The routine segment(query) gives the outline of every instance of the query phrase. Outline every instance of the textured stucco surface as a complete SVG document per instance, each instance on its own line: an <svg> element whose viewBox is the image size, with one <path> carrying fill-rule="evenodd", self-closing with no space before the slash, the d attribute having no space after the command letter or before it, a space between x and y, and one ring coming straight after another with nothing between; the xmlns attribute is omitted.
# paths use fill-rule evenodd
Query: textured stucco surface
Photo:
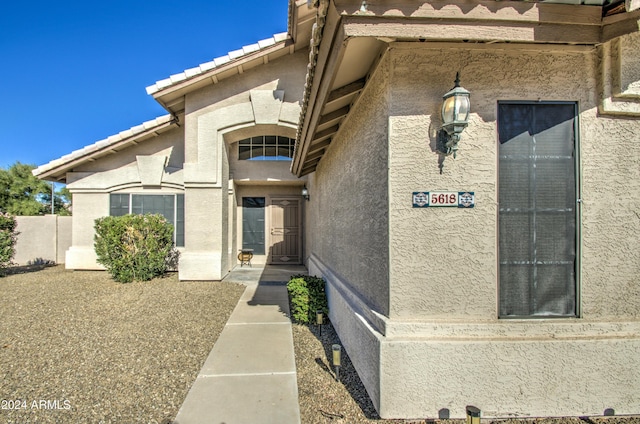
<svg viewBox="0 0 640 424"><path fill-rule="evenodd" d="M307 229L310 236L307 251L316 255L334 272L354 287L373 308L383 314L388 314L388 223L387 166L388 156L387 139L388 77L388 66L384 62L375 74L353 110L349 119L345 121L318 167L313 180L309 187L311 198L308 209Z"/></svg>
<svg viewBox="0 0 640 424"><path fill-rule="evenodd" d="M637 96L640 96L640 75L638 75L638 69L640 69L640 55L636 52L640 51L640 33L635 33L621 37L619 41L621 45L620 48L620 92L631 94L638 100Z"/></svg>
<svg viewBox="0 0 640 424"><path fill-rule="evenodd" d="M640 315L640 286L638 282L638 271L640 267L640 252L637 235L640 231L640 197L629 193L636 193L640 188L640 120L615 119L603 117L595 119L591 110L588 115L583 113L581 142L582 182L583 203L582 218L582 281L581 285L582 315L587 319L618 319L630 317L638 319Z"/></svg>
<svg viewBox="0 0 640 424"><path fill-rule="evenodd" d="M371 312L368 308L348 286L323 263L314 255L309 259L308 267L310 275L322 275L327 282L326 291L332 324L339 334L343 347L347 352L375 407L379 410L380 388L380 369L379 364L382 335L370 326L368 317Z"/></svg>
<svg viewBox="0 0 640 424"><path fill-rule="evenodd" d="M440 340L417 343L410 341L395 341L383 344L380 367L385 371L382 377L381 415L386 418L401 417L437 417L440 409L449 409L452 418L464 418L466 405L474 405L481 409L483 417L527 417L569 415L579 416L592 415L603 415L605 410L611 408L618 414L638 414L637 383L640 376L640 339L630 340L568 340L446 341Z"/></svg>
<svg viewBox="0 0 640 424"><path fill-rule="evenodd" d="M333 321L382 418L436 417L446 408L455 419L465 417L464 405L477 405L486 417L565 415L600 415L609 407L621 414L638 413L640 333L640 292L635 278L640 262L636 235L640 229L637 192L640 179L640 120L598 116L597 50L592 48L542 49L537 47L519 48L417 49L415 45L393 44L359 101L308 184L321 203L308 213L323 235L309 234L310 267L325 276ZM581 207L580 213L579 318L557 320L501 320L497 319L498 285L497 225L498 193L496 109L499 100L577 102L579 111L578 130ZM360 278L369 271L354 272L336 256L343 236L353 237L349 246L360 248L365 242L339 223L329 223L322 218L344 202L325 192L327 186L349 198L358 178L348 173L350 162L359 163L359 171L370 177L369 166L388 167L388 218L370 208L386 206L364 201L351 218L344 216L349 225L363 228L356 218L376 215L388 220L388 310L376 309L385 295L369 278L365 285ZM441 96L452 87L456 69L461 72L461 84L471 92L472 121L463 134L457 159L447 157L441 174L435 144ZM475 191L475 209L413 209L411 199L412 191ZM383 138L376 131L384 132L389 144L384 164L356 147ZM371 352L379 352L379 363L366 359ZM345 171L351 177L348 186L342 179ZM581 77L576 79L574 69L581 69Z"/></svg>
<svg viewBox="0 0 640 424"><path fill-rule="evenodd" d="M45 215L45 216L16 216L18 236L15 248L14 262L20 265L25 265L36 260L41 259L53 261L57 263L65 263L65 251L71 246L72 222L72 216Z"/></svg>
<svg viewBox="0 0 640 424"><path fill-rule="evenodd" d="M401 111L403 116L390 116L390 187L391 315L408 316L414 319L420 315L452 319L470 317L489 319L496 317L497 261L496 255L497 149L495 119L496 101L501 100L559 100L580 102L579 124L580 173L582 184L582 218L581 296L582 316L587 319L603 319L611 317L638 317L640 290L633 280L640 263L636 234L640 229L638 197L624 194L636 191L640 175L640 139L637 119L615 119L597 116L596 109L595 50L565 54L544 52L458 51L456 56L441 50L422 52L393 50L393 110ZM435 69L445 69L444 59L453 63L452 68L462 70L462 84L472 92L472 113L470 126L463 134L458 159L445 159L443 174L439 174L436 155L433 151L434 130L439 124L437 96L431 86L449 87L449 75ZM467 190L476 192L476 206L473 210L445 209L411 209L411 192L422 190ZM418 262L406 254L406 250L422 251L424 255ZM583 69L589 71L579 80L568 69ZM436 67L431 72L414 72L428 66ZM463 72L472 63L474 72ZM416 91L414 83L425 88ZM406 115L422 111L428 114Z"/></svg>

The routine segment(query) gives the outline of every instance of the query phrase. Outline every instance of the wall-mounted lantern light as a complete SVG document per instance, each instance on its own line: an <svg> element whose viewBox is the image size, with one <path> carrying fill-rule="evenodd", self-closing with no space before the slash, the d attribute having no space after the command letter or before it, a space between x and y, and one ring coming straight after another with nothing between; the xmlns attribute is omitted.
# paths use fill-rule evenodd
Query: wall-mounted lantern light
<svg viewBox="0 0 640 424"><path fill-rule="evenodd" d="M437 149L441 154L448 155L453 154L455 159L458 148L458 144L462 131L467 127L469 118L470 108L470 92L460 86L459 73L457 73L454 87L443 96L443 101L441 113L443 125L441 130L438 132Z"/></svg>
<svg viewBox="0 0 640 424"><path fill-rule="evenodd" d="M333 365L335 369L336 377L336 381L339 381L339 371L341 364L341 346L338 344L333 344L332 347L332 357Z"/></svg>
<svg viewBox="0 0 640 424"><path fill-rule="evenodd" d="M302 190L301 194L304 199L308 201L310 197L308 187L307 189L306 185L305 185Z"/></svg>

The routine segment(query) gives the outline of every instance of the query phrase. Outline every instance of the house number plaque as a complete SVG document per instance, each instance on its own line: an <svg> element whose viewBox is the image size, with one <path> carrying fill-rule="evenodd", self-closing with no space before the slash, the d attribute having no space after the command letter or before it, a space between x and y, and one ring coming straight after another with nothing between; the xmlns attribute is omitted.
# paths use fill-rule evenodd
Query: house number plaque
<svg viewBox="0 0 640 424"><path fill-rule="evenodd" d="M475 197L474 192L455 191L433 191L429 192L413 192L413 208L438 207L474 208L475 203Z"/></svg>

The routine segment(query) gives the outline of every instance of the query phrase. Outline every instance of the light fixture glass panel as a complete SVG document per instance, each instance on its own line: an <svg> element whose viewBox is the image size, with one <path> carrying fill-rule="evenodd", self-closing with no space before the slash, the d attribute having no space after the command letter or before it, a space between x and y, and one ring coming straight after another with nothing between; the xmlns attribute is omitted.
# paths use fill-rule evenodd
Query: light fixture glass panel
<svg viewBox="0 0 640 424"><path fill-rule="evenodd" d="M470 103L468 95L456 95L455 98L456 98L454 110L455 110L455 121L468 121L469 114L470 108Z"/></svg>
<svg viewBox="0 0 640 424"><path fill-rule="evenodd" d="M455 94L443 100L442 113L443 124L446 124L454 122L467 121L470 109L470 104L468 96L459 94Z"/></svg>
<svg viewBox="0 0 640 424"><path fill-rule="evenodd" d="M452 96L444 99L442 107L442 116L443 124L447 124L454 121L455 102L455 98L456 97Z"/></svg>

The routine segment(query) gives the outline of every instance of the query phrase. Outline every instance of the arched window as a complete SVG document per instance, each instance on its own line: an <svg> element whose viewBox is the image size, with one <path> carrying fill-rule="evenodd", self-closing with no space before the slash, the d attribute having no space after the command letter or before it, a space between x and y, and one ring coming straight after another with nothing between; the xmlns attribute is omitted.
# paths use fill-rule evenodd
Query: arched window
<svg viewBox="0 0 640 424"><path fill-rule="evenodd" d="M282 161L287 161L292 160L295 140L284 136L257 136L238 141L238 154L240 160Z"/></svg>

